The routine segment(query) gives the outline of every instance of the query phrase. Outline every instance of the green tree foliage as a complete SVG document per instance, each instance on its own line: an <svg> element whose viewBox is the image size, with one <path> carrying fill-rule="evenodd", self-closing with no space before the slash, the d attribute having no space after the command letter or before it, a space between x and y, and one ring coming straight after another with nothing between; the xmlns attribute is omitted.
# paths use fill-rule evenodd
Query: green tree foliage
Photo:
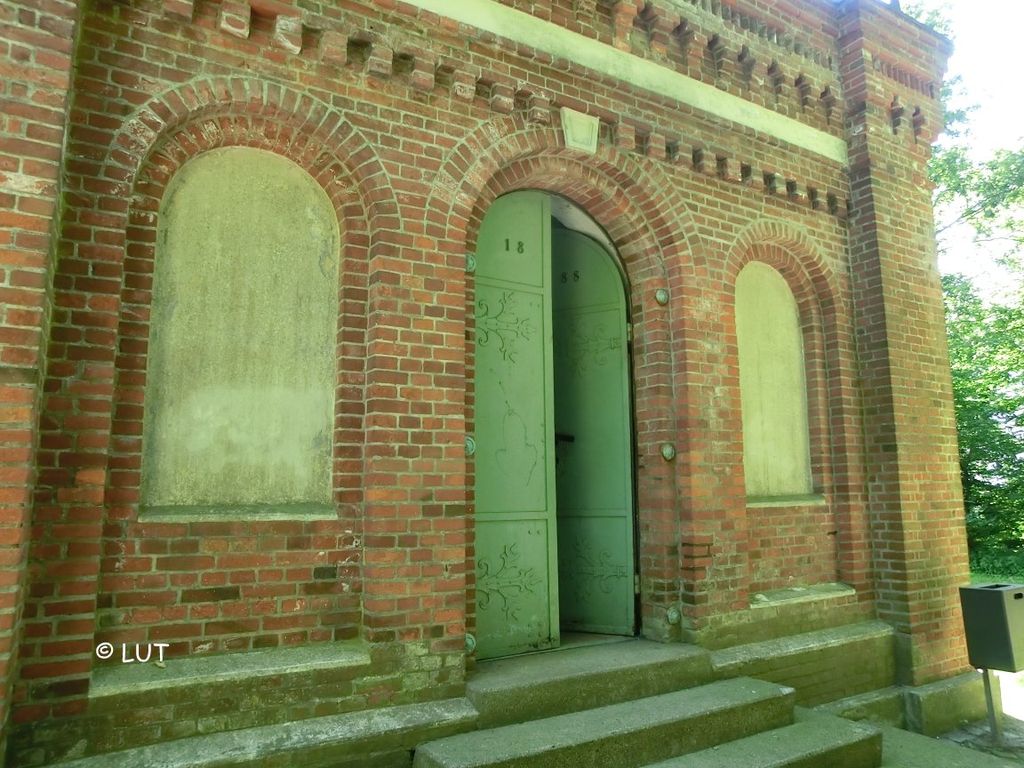
<svg viewBox="0 0 1024 768"><path fill-rule="evenodd" d="M927 26L944 35L951 36L953 31L951 22L948 15L948 2L938 7L926 7L922 2L907 2L905 3L894 3L898 6L902 6L901 10Z"/></svg>
<svg viewBox="0 0 1024 768"><path fill-rule="evenodd" d="M1012 254L1024 243L1024 146L995 152L991 158L979 161L972 154L970 119L975 107L970 104L959 76L944 81L940 94L944 112L943 134L933 151L929 166L929 174L936 187L934 200L938 214L937 232L941 249L943 235L959 224L966 223L974 229L977 242L1003 242L1003 255ZM902 10L920 22L942 34L953 37L955 31L948 15L948 2L939 6L917 2L907 2L902 5Z"/></svg>
<svg viewBox="0 0 1024 768"><path fill-rule="evenodd" d="M947 246L945 239L961 225L969 225L978 250L1001 262L1017 283L998 300L983 296L965 275L947 275L942 278L944 293L968 537L973 570L1024 579L1024 262L1020 259L1024 238L1024 147L1001 150L982 160L972 150L969 126L972 107L953 107L967 103L960 83L955 79L943 84L945 132L932 154L928 172L934 184L939 250ZM907 3L902 8L920 21L947 35L953 29L942 10L927 9L918 3Z"/></svg>
<svg viewBox="0 0 1024 768"><path fill-rule="evenodd" d="M981 162L972 161L966 144L959 143L946 147L936 147L929 168L930 176L936 185L935 202L937 206L949 208L954 216L944 218L936 230L939 236L958 223L965 222L975 229L977 242L1000 240L1011 246L1011 254L1024 243L1024 149L997 151L991 159Z"/></svg>
<svg viewBox="0 0 1024 768"><path fill-rule="evenodd" d="M1021 217L1024 200L1021 183L1024 178L1024 151L998 153L990 162L975 162L959 147L937 151L933 171L937 200L956 206L956 219L973 226L976 244L1001 254L1000 259L1016 279L1017 287L1000 300L982 297L969 279L959 274L942 277L945 305L959 444L959 456L972 570L1024 580L1024 288L1024 268L1016 258L1024 239ZM952 225L939 224L940 248L942 232Z"/></svg>
<svg viewBox="0 0 1024 768"><path fill-rule="evenodd" d="M962 222L973 228L975 244L1003 262L1018 285L999 301L983 298L969 279L961 275L943 276L950 353L968 537L973 569L1024 580L1024 288L1024 268L1018 258L1024 239L1024 149L999 151L986 161L973 160L964 139L936 148L929 170L935 189L940 249L943 245L943 235Z"/></svg>
<svg viewBox="0 0 1024 768"><path fill-rule="evenodd" d="M1024 534L1024 315L1019 304L990 304L985 302L968 279L959 275L947 275L942 278L946 304L947 327L959 440L960 469L964 490L969 544L976 559L983 552L1014 551L1021 547Z"/></svg>

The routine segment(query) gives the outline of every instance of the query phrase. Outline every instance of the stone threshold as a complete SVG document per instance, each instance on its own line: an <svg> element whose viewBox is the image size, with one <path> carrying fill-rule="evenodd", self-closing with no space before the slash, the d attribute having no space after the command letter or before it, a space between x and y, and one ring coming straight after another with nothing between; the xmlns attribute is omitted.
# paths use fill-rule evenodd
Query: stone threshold
<svg viewBox="0 0 1024 768"><path fill-rule="evenodd" d="M748 497L746 501L747 508L809 507L816 506L827 506L827 498L821 494L803 494L801 495L777 496L764 497L756 496Z"/></svg>
<svg viewBox="0 0 1024 768"><path fill-rule="evenodd" d="M334 504L302 503L293 504L255 505L140 505L138 521L142 523L181 523L275 521L304 521L337 520L338 514Z"/></svg>
<svg viewBox="0 0 1024 768"><path fill-rule="evenodd" d="M91 681L89 697L93 700L122 695L162 691L179 688L238 681L250 681L261 678L295 674L323 669L356 668L371 664L369 649L361 640L348 641L212 655L200 655L167 659L161 667L155 660L145 663L124 663L95 669ZM157 651L154 647L151 658L157 659Z"/></svg>
<svg viewBox="0 0 1024 768"><path fill-rule="evenodd" d="M772 659L777 660L823 649L872 639L891 638L894 634L892 627L881 621L874 620L743 645L711 652L712 665L717 678L741 674L743 666L759 659Z"/></svg>
<svg viewBox="0 0 1024 768"><path fill-rule="evenodd" d="M856 590L846 584L835 582L831 582L801 587L792 587L755 593L751 598L749 606L753 609L782 606L791 604L851 597L856 595Z"/></svg>

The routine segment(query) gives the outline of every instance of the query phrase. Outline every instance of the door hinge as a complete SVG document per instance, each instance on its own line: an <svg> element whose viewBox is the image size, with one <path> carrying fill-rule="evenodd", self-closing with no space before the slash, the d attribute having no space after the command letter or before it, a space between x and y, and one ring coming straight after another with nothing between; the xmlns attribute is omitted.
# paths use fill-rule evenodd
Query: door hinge
<svg viewBox="0 0 1024 768"><path fill-rule="evenodd" d="M632 323L627 323L626 328L626 337L627 343L632 343L634 338L633 325Z"/></svg>
<svg viewBox="0 0 1024 768"><path fill-rule="evenodd" d="M641 582L639 574L634 574L634 595L641 595Z"/></svg>

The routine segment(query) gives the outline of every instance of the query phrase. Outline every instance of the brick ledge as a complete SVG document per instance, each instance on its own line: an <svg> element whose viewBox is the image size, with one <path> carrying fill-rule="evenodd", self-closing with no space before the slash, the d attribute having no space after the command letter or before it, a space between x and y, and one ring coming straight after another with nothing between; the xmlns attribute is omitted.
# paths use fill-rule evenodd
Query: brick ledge
<svg viewBox="0 0 1024 768"><path fill-rule="evenodd" d="M137 663L98 668L93 672L89 697L93 700L146 691L161 691L178 688L301 673L320 669L359 668L371 664L370 652L362 641L354 640L286 648L282 648L236 653L167 659L163 668L152 662L144 664ZM157 649L153 648L153 658L157 656Z"/></svg>

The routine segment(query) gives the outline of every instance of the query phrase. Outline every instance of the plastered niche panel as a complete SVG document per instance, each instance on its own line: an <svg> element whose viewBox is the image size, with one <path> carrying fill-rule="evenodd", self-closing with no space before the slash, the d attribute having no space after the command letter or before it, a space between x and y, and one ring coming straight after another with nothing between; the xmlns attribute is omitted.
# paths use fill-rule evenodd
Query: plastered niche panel
<svg viewBox="0 0 1024 768"><path fill-rule="evenodd" d="M744 468L747 496L751 498L775 497L808 494L812 491L810 466L806 385L803 346L798 310L794 297L784 277L772 267L759 262L750 262L737 277L735 308L740 377L744 450Z"/></svg>
<svg viewBox="0 0 1024 768"><path fill-rule="evenodd" d="M160 208L145 401L142 480L142 513L195 512L233 512L306 513L326 510L331 502L331 469L340 232L334 208L322 188L299 166L270 152L246 148L225 148L205 153L186 164L172 180Z"/></svg>

